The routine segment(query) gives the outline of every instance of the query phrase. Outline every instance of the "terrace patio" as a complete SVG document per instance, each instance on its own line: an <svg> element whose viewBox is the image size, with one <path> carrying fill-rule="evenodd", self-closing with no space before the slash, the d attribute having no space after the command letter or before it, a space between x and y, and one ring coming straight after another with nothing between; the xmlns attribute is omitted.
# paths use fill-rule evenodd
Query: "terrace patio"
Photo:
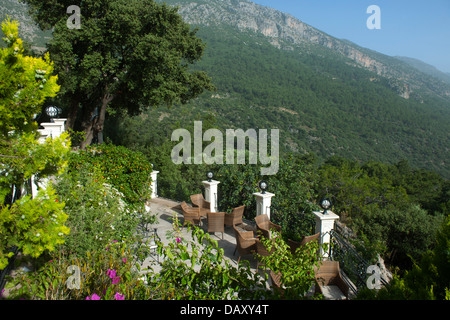
<svg viewBox="0 0 450 320"><path fill-rule="evenodd" d="M171 200L157 197L150 200L148 204L148 212L157 216L158 220L156 224L149 226L149 229L157 228L157 234L163 244L167 244L176 240L168 236L167 232L172 230L173 226L172 224L174 215L178 217L180 223L183 223L184 220L181 208L181 203ZM223 237L221 233L211 233L212 238L218 242L219 247L223 249L225 257L233 267L237 267L237 262L239 258L239 253L234 254L236 246L236 239L233 228L225 226ZM146 267L151 267L154 272L158 272L161 268L158 262L162 262L165 257L158 257L154 255L147 257L141 266L141 273L146 274ZM338 300L346 298L336 286L332 285L326 287L323 293L325 299L330 300ZM249 261L252 272L266 272L261 268L257 269L257 258L250 254L241 258L241 262L245 260ZM186 226L182 230L182 237L188 241L193 239ZM207 232L207 221L204 217L203 224L200 228ZM313 285L307 295L313 295L315 288ZM244 219L244 223L250 225L254 225L254 221L249 221Z"/></svg>

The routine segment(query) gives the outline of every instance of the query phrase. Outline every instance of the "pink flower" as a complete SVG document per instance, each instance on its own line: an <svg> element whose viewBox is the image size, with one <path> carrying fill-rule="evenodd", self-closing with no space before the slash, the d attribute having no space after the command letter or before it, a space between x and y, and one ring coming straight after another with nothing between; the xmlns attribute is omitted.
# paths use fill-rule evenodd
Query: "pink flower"
<svg viewBox="0 0 450 320"><path fill-rule="evenodd" d="M115 300L124 300L124 295L119 294L121 293L116 292L116 294L114 296Z"/></svg>
<svg viewBox="0 0 450 320"><path fill-rule="evenodd" d="M127 262L127 258L123 258L123 263L126 263Z"/></svg>
<svg viewBox="0 0 450 320"><path fill-rule="evenodd" d="M114 269L110 270L112 269L108 269L107 274L111 279L114 279L116 276L116 271Z"/></svg>
<svg viewBox="0 0 450 320"><path fill-rule="evenodd" d="M176 240L177 243L181 243L181 238L177 237Z"/></svg>
<svg viewBox="0 0 450 320"><path fill-rule="evenodd" d="M115 279L114 277L112 284L115 284L119 282L120 278L121 277L116 277Z"/></svg>
<svg viewBox="0 0 450 320"><path fill-rule="evenodd" d="M94 293L91 297L87 296L85 300L101 300L100 296L98 296L98 295Z"/></svg>

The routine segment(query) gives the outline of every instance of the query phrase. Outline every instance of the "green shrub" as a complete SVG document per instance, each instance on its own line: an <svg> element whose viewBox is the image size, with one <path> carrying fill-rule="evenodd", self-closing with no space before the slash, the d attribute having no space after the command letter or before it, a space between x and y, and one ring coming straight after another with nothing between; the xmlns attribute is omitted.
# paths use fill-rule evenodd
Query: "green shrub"
<svg viewBox="0 0 450 320"><path fill-rule="evenodd" d="M0 207L0 270L4 269L8 263L8 259L12 254L7 250L13 246L17 246L20 251L35 258L47 251L53 251L56 247L64 242L66 236L69 232L66 219L68 218L67 214L63 211L64 206L64 202L55 194L55 190L50 186L43 190L40 190L37 196L33 199L29 196L25 196L18 200L11 206Z"/></svg>
<svg viewBox="0 0 450 320"><path fill-rule="evenodd" d="M152 165L145 157L142 153L131 150L122 146L117 146L110 144L88 146L86 150L82 150L72 153L68 166L69 172L75 172L84 166L95 168L102 174L104 178L109 179L110 184L123 194L124 199L128 204L136 206L142 206L145 200L149 199L151 192L150 186L151 184L151 173L153 170Z"/></svg>
<svg viewBox="0 0 450 320"><path fill-rule="evenodd" d="M402 275L396 273L388 286L377 291L365 289L358 294L358 299L374 299L385 300L389 299L416 300L449 300L450 276L449 277L450 267L450 216L448 216L442 222L434 243L433 249L423 252L419 258L414 260L412 268L408 270L404 270Z"/></svg>
<svg viewBox="0 0 450 320"><path fill-rule="evenodd" d="M262 238L261 242L271 254L267 256L262 256L257 254L258 258L264 266L264 268L273 271L275 274L280 273L280 285L284 288L283 291L274 290L275 297L287 299L305 299L308 292L315 280L314 267L318 265L317 257L319 246L317 241L310 242L298 248L293 254L290 248L278 232L274 232L270 239Z"/></svg>
<svg viewBox="0 0 450 320"><path fill-rule="evenodd" d="M79 171L64 174L58 181L56 185L56 189L60 197L66 204L65 210L68 215L67 224L71 230L70 234L66 237L66 241L64 245L64 249L72 253L79 255L83 255L88 251L92 252L102 250L109 243L113 241L120 241L125 240L132 236L136 229L139 222L138 213L131 208L127 203L122 200L122 194L109 184L110 179L103 177L100 172L93 171L95 167L87 169L85 165L79 167Z"/></svg>
<svg viewBox="0 0 450 320"><path fill-rule="evenodd" d="M151 298L150 288L146 286L133 259L134 255L134 248L126 243L114 242L107 245L106 249L95 252L88 252L83 256L76 257L66 255L61 251L34 261L34 270L21 274L7 284L12 289L7 298L11 299L52 300L128 300L143 300ZM77 268L79 272L79 278L77 278Z"/></svg>
<svg viewBox="0 0 450 320"><path fill-rule="evenodd" d="M224 250L218 246L218 242L212 238L200 228L190 225L193 240L187 241L179 235L180 226L177 219L174 219L171 242L164 246L160 244L158 251L165 258L161 264L162 270L148 283L154 290L156 299L196 299L200 300L247 299L259 299L266 294L265 279L258 273L253 273L247 260L235 267L224 257Z"/></svg>
<svg viewBox="0 0 450 320"><path fill-rule="evenodd" d="M366 241L369 247L375 244L380 248L387 248L385 253L390 258L389 262L403 269L409 269L411 266L411 258L417 259L433 245L437 231L441 222L441 218L427 214L425 210L421 209L418 205L410 205L402 209L381 209L374 206L367 206L364 213L354 218L353 225L355 231L359 234L363 234Z"/></svg>

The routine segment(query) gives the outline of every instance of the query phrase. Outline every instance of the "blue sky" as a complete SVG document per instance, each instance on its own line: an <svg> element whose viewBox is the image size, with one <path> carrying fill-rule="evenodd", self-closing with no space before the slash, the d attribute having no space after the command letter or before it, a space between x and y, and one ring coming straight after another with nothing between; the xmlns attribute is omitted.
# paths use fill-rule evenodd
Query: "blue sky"
<svg viewBox="0 0 450 320"><path fill-rule="evenodd" d="M250 0L256 3L270 7L290 14L302 21L336 38L347 39L361 46L392 56L406 56L418 59L434 66L442 71L450 73L450 0L315 0ZM369 5L376 5L380 8L381 16L381 29L368 29L366 23L371 14L366 12Z"/></svg>

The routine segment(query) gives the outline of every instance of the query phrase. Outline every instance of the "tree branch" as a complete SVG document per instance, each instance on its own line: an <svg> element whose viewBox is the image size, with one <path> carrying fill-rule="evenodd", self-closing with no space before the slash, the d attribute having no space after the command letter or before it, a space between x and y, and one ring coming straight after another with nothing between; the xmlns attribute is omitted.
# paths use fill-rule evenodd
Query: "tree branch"
<svg viewBox="0 0 450 320"><path fill-rule="evenodd" d="M5 155L1 155L0 153L0 157L9 158L21 158L17 156Z"/></svg>

